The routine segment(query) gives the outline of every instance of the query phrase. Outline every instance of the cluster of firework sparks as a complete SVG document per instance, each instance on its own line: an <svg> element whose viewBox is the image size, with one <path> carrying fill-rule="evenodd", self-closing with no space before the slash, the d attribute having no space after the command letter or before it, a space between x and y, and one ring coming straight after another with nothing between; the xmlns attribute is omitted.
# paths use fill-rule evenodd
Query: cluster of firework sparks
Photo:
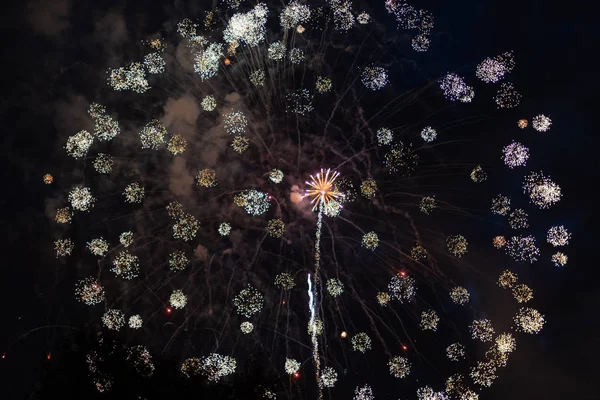
<svg viewBox="0 0 600 400"><path fill-rule="evenodd" d="M256 100L280 90L281 78L274 74L280 69L306 68L316 63L315 47L301 45L308 30L330 29L343 34L375 23L369 13L354 11L350 0L329 0L326 7L313 7L295 0L284 6L277 18L284 33L283 38L269 40L267 21L272 9L262 2L242 13L239 2L231 0L226 5L233 13L224 24L220 42L212 35L217 11L212 10L201 24L185 18L176 28L192 58L194 74L201 82L213 80L221 72L229 80L233 74L227 67L246 59L245 73ZM337 216L347 221L343 209L362 195L364 201L383 207L378 199L386 184L366 174L357 189L336 170L322 169L305 182L305 190L296 203L310 203L304 214L315 212L313 256L307 277L308 318L295 317L308 326L308 335L294 338L295 342L309 339L319 398L343 379L342 371L324 357L325 331L332 329L323 309L323 284L334 302L358 293L347 275L332 277L329 258L325 263L322 239ZM471 367L469 378L478 387L489 387L495 380L497 370L506 366L510 353L516 349L516 333L536 334L544 327L544 316L534 308L522 307L514 314L513 332L497 333L490 319L474 318L468 328L472 339L490 346L483 359ZM106 305L101 322L107 330L143 329L155 313L143 309L135 313L116 308L114 285L106 284L106 274L100 272L79 280L74 291L77 299L87 306ZM500 193L491 200L491 213L506 218L506 225L517 233L492 238L493 247L503 250L518 263L533 263L543 256L535 236L524 232L531 225L524 205L512 209L513 199ZM287 220L278 201L264 185L259 188L234 188L216 197L228 196L234 213L239 209L255 221L276 209L277 215L266 222L263 240L295 241L287 227L296 222ZM203 112L216 114L235 154L231 158L253 157L250 146L263 139L254 126L252 111L222 107L225 99L216 90L197 99ZM145 43L153 50L140 61L108 71L108 84L116 91L131 91L142 96L153 89L153 75L166 74L172 65L166 61L167 44L160 38ZM146 232L122 231L116 245L103 237L89 238L84 248L96 258L110 262L113 275L119 280L134 281L144 272L137 243ZM83 129L66 139L65 153L81 163L89 160L92 147L101 142L109 142L122 133L118 122L101 104L93 103L88 110L95 129L91 133ZM318 69L312 86L291 90L282 97L282 104L277 111L273 102L267 112L281 112L282 118L313 118L316 97L349 90L335 85L335 78ZM265 284L246 280L227 301L243 320L238 326L242 335L253 335L262 328L259 316L273 299ZM516 65L512 51L483 60L476 68L475 77L487 84L500 84L494 100L498 108L516 108L522 97L511 82L504 81ZM419 163L419 151L397 139L392 128L380 126L373 130L373 149L384 150L382 168L406 177L414 173ZM413 31L412 48L418 52L428 51L434 16L403 1L388 0L382 5L396 20L399 29ZM173 158L188 155L195 139L171 132L162 119L151 119L139 129L139 152L159 151L165 147ZM194 243L207 228L197 209L174 200L161 208L170 219L169 243ZM417 280L404 270L390 269L388 285L380 287L374 300L383 309L400 308L417 303ZM185 377L201 376L213 383L237 371L236 357L215 352L185 359L180 368ZM54 221L66 227L82 213L92 213L103 197L90 183L72 186L66 194L69 204L56 209ZM523 174L522 189L531 204L542 210L552 207L562 199L562 189L546 173L533 171ZM442 392L425 385L417 390L416 397L422 400L447 399L476 400L479 394L460 373L449 377ZM354 80L369 92L383 92L393 78L389 65L365 62ZM451 71L439 79L439 89L448 100L469 103L475 100L475 88ZM395 247L388 242L385 221L355 235L353 241L372 253L383 253ZM128 179L118 193L127 207L141 207L156 194L149 182ZM184 274L197 259L212 263L199 245L193 254L176 244L170 249L167 264L172 274ZM525 169L534 152L520 142L512 141L497 153L509 170ZM509 290L519 306L533 301L533 288L518 281L516 274L506 269L498 279L498 287ZM187 282L160 300L171 314L199 304ZM351 350L364 354L374 352L381 334L354 327L349 339ZM198 169L191 186L206 192L221 189L221 171L214 168ZM440 331L444 316L431 305L417 313L417 328L430 334ZM415 364L410 354L389 354L389 374L398 380L410 377ZM288 185L311 166L300 166L300 171L274 164L257 175L267 177L271 185L283 186L288 173L292 176ZM149 350L140 345L129 348L128 359L143 376L152 376L154 368ZM470 243L462 233L453 232L445 236L446 253L453 258L467 258ZM271 285L281 290L284 306L296 284L297 272L290 267L277 273ZM241 223L223 215L214 230L214 240L237 240ZM86 361L99 391L111 390L111 376L98 368L98 355L90 352ZM95 173L114 177L116 159L106 152L98 152L91 161ZM553 247L568 246L572 234L561 224L548 227L546 241ZM438 250L429 249L418 239L407 258L425 268ZM432 194L418 197L412 206L426 216L437 212L441 201ZM465 287L453 285L446 295L456 306L470 307L471 295ZM67 257L75 252L76 240L65 236L54 241L56 256ZM438 140L441 134L434 125L421 126L416 133L425 146ZM296 377L305 363L287 353L281 371ZM458 342L446 346L446 358L456 362L466 358L466 346ZM377 391L367 384L355 388L354 400L373 400ZM553 123L549 117L541 114L532 118L532 127L539 132L547 132ZM488 172L479 165L469 173L476 185L487 180ZM546 258L558 267L567 264L567 255L560 251ZM45 185L55 183L51 174L43 175ZM517 128L528 128L528 120L520 119ZM266 152L279 144L270 142ZM202 25L207 34L197 34Z"/></svg>

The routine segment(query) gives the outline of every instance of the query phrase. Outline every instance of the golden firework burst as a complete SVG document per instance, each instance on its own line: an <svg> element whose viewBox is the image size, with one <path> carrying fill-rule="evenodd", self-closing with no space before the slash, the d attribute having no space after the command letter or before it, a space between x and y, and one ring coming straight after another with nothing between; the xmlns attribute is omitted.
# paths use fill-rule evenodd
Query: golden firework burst
<svg viewBox="0 0 600 400"><path fill-rule="evenodd" d="M317 209L320 205L326 206L325 205L330 202L342 198L343 194L337 191L334 186L335 181L339 176L339 172L331 172L330 169L325 170L321 169L320 173L317 173L316 176L310 175L311 180L306 182L306 183L310 188L305 191L304 197L310 197L313 205L313 210Z"/></svg>

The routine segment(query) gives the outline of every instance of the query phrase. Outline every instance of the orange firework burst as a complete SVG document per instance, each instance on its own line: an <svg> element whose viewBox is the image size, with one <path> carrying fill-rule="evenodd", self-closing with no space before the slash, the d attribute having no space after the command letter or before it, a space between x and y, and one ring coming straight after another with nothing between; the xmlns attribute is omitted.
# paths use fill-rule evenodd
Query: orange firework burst
<svg viewBox="0 0 600 400"><path fill-rule="evenodd" d="M313 210L317 209L320 205L324 206L328 203L343 197L343 194L335 190L334 183L339 176L338 172L331 173L330 169L325 170L321 169L321 172L316 174L316 176L310 176L311 180L305 183L311 188L307 189L303 197L310 197L313 205Z"/></svg>

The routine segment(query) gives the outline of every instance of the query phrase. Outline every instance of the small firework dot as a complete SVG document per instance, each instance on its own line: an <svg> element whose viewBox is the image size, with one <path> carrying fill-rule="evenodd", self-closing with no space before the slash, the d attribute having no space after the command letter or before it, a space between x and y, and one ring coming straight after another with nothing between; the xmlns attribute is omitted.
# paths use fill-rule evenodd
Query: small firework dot
<svg viewBox="0 0 600 400"><path fill-rule="evenodd" d="M74 244L71 239L66 238L68 239L59 239L54 242L54 248L58 257L61 256L66 256L71 254L74 248Z"/></svg>
<svg viewBox="0 0 600 400"><path fill-rule="evenodd" d="M525 303L533 299L533 290L528 286L524 284L520 284L515 286L512 288L512 294L515 299L519 303Z"/></svg>
<svg viewBox="0 0 600 400"><path fill-rule="evenodd" d="M195 180L197 185L207 188L213 187L217 186L216 177L216 172L212 169L203 169L196 175Z"/></svg>
<svg viewBox="0 0 600 400"><path fill-rule="evenodd" d="M426 126L421 132L421 136L425 142L429 143L433 141L437 137L437 133L435 129L430 126Z"/></svg>
<svg viewBox="0 0 600 400"><path fill-rule="evenodd" d="M351 340L352 348L353 346L354 351L359 351L363 353L371 349L371 340L369 336L365 333L364 332L360 332L353 336Z"/></svg>
<svg viewBox="0 0 600 400"><path fill-rule="evenodd" d="M504 236L498 236L494 237L492 242L494 247L497 249L499 249L505 246L506 244L506 240Z"/></svg>
<svg viewBox="0 0 600 400"><path fill-rule="evenodd" d="M338 379L338 375L334 368L332 367L325 367L322 372L321 379L321 381L324 387L330 387L328 388L334 387L334 386Z"/></svg>
<svg viewBox="0 0 600 400"><path fill-rule="evenodd" d="M524 129L528 126L528 122L527 119L520 119L519 121L518 119L517 125L520 129Z"/></svg>
<svg viewBox="0 0 600 400"><path fill-rule="evenodd" d="M547 242L551 244L551 245L555 247L564 246L568 245L571 235L564 226L554 226L549 229L547 235Z"/></svg>
<svg viewBox="0 0 600 400"><path fill-rule="evenodd" d="M403 378L409 375L411 366L409 360L404 357L398 356L392 358L388 363L391 375L397 378Z"/></svg>
<svg viewBox="0 0 600 400"><path fill-rule="evenodd" d="M493 340L494 330L490 320L486 319L481 319L479 320L474 320L472 324L470 325L471 335L473 339L478 339L485 342Z"/></svg>
<svg viewBox="0 0 600 400"><path fill-rule="evenodd" d="M382 306L386 306L389 302L390 301L390 297L389 293L385 292L378 292L377 295L377 299L378 303Z"/></svg>
<svg viewBox="0 0 600 400"><path fill-rule="evenodd" d="M60 208L56 210L55 221L62 224L70 223L72 219L73 215L73 213L69 207L63 207L65 208Z"/></svg>
<svg viewBox="0 0 600 400"><path fill-rule="evenodd" d="M78 300L83 303L87 305L93 305L101 303L105 300L105 293L104 289L96 279L90 277L80 280L77 284L75 290L75 294Z"/></svg>
<svg viewBox="0 0 600 400"><path fill-rule="evenodd" d="M234 150L235 151L241 154L242 153L249 148L249 143L250 143L248 138L243 136L236 136L233 140L231 146Z"/></svg>
<svg viewBox="0 0 600 400"><path fill-rule="evenodd" d="M231 230L231 225L228 223L224 222L219 225L218 232L221 236L227 236L230 234Z"/></svg>
<svg viewBox="0 0 600 400"><path fill-rule="evenodd" d="M422 198L419 204L419 208L424 214L428 215L436 208L437 204L435 198L430 196L427 196Z"/></svg>
<svg viewBox="0 0 600 400"><path fill-rule="evenodd" d="M387 128L379 128L377 132L377 137L378 143L380 146L385 145L389 145L393 140L393 134L391 130Z"/></svg>
<svg viewBox="0 0 600 400"><path fill-rule="evenodd" d="M540 332L545 322L543 315L536 310L528 307L525 307L520 309L514 317L514 321L516 325L516 330L531 334L535 334Z"/></svg>
<svg viewBox="0 0 600 400"><path fill-rule="evenodd" d="M268 221L266 231L268 235L274 238L281 238L285 232L285 223L280 219L273 219Z"/></svg>
<svg viewBox="0 0 600 400"><path fill-rule="evenodd" d="M378 90L384 87L388 84L388 75L387 71L383 68L370 65L364 68L362 72L361 79L364 86L374 91Z"/></svg>
<svg viewBox="0 0 600 400"><path fill-rule="evenodd" d="M128 247L133 243L133 232L129 231L121 233L119 239L120 242L123 246Z"/></svg>
<svg viewBox="0 0 600 400"><path fill-rule="evenodd" d="M169 302L172 307L178 309L184 308L187 303L187 297L183 292L182 290L174 290L171 295L169 299Z"/></svg>
<svg viewBox="0 0 600 400"><path fill-rule="evenodd" d="M562 267L566 265L568 261L568 256L565 254L561 252L556 252L558 253L553 254L551 258L551 260L556 267Z"/></svg>
<svg viewBox="0 0 600 400"><path fill-rule="evenodd" d="M217 104L215 99L213 95L208 95L202 99L201 105L202 109L209 112L212 111L216 108Z"/></svg>
<svg viewBox="0 0 600 400"><path fill-rule="evenodd" d="M107 252L109 247L109 243L104 239L102 238L96 238L88 242L87 245L88 250L94 255L101 257L103 257Z"/></svg>
<svg viewBox="0 0 600 400"><path fill-rule="evenodd" d="M181 135L176 134L171 137L167 145L167 147L168 151L174 155L178 155L184 153L186 149L187 145L187 142L185 138Z"/></svg>
<svg viewBox="0 0 600 400"><path fill-rule="evenodd" d="M372 179L368 179L364 181L363 181L360 187L361 191L361 192L365 197L369 199L373 197L375 194L377 190L377 186L376 182Z"/></svg>
<svg viewBox="0 0 600 400"><path fill-rule="evenodd" d="M141 203L144 198L144 189L139 183L135 182L128 185L125 189L123 193L126 202L131 204L136 203Z"/></svg>
<svg viewBox="0 0 600 400"><path fill-rule="evenodd" d="M411 257L416 261L422 260L426 258L427 258L427 251L425 248L420 245L417 245L411 249Z"/></svg>
<svg viewBox="0 0 600 400"><path fill-rule="evenodd" d="M455 256L459 258L468 252L467 251L468 243L464 236L459 234L455 235L449 235L446 241L448 250L448 251Z"/></svg>
<svg viewBox="0 0 600 400"><path fill-rule="evenodd" d="M99 153L96 158L93 162L93 166L95 170L99 173L105 174L109 174L112 170L113 166L113 160L111 156L107 154L103 153Z"/></svg>
<svg viewBox="0 0 600 400"><path fill-rule="evenodd" d="M471 179L475 182L477 183L485 181L487 178L487 174L483 171L482 167L478 165L478 166L473 169L470 175Z"/></svg>
<svg viewBox="0 0 600 400"><path fill-rule="evenodd" d="M440 319L435 310L430 310L422 312L421 317L420 326L422 330L426 330L437 331L437 326Z"/></svg>
<svg viewBox="0 0 600 400"><path fill-rule="evenodd" d="M240 330L245 334L248 334L252 332L254 328L253 324L247 321L243 321L240 326Z"/></svg>
<svg viewBox="0 0 600 400"><path fill-rule="evenodd" d="M453 361L458 361L464 358L466 353L465 348L462 344L458 343L456 343L449 345L446 349L446 353L448 358Z"/></svg>
<svg viewBox="0 0 600 400"><path fill-rule="evenodd" d="M185 252L179 250L175 250L169 255L169 259L168 263L172 271L181 271L185 269L189 263L189 260L185 254Z"/></svg>
<svg viewBox="0 0 600 400"><path fill-rule="evenodd" d="M301 363L293 359L286 359L286 360L284 368L286 372L287 373L291 375L297 372L300 369Z"/></svg>
<svg viewBox="0 0 600 400"><path fill-rule="evenodd" d="M131 316L128 321L128 326L133 329L137 329L141 328L143 321L141 317L141 316L136 314Z"/></svg>
<svg viewBox="0 0 600 400"><path fill-rule="evenodd" d="M326 286L327 290L331 296L336 297L337 297L342 294L344 290L344 286L342 282L340 280L336 278L332 278L332 279L327 280Z"/></svg>
<svg viewBox="0 0 600 400"><path fill-rule="evenodd" d="M284 176L284 174L281 170L277 169L273 169L273 170L269 172L269 178L272 182L276 183L280 183L282 180Z"/></svg>
<svg viewBox="0 0 600 400"><path fill-rule="evenodd" d="M109 309L103 314L102 319L103 324L107 329L119 331L125 324L125 317L122 311L115 309Z"/></svg>
<svg viewBox="0 0 600 400"><path fill-rule="evenodd" d="M275 278L275 283L274 281L275 286L280 288L284 290L288 290L292 289L295 285L294 278L289 273L285 272L278 274Z"/></svg>
<svg viewBox="0 0 600 400"><path fill-rule="evenodd" d="M451 290L450 295L452 299L453 302L459 305L463 305L467 303L469 301L470 295L468 291L463 287L457 286Z"/></svg>
<svg viewBox="0 0 600 400"><path fill-rule="evenodd" d="M517 275L512 272L508 270L504 270L499 277L498 282L499 287L504 288L502 289L512 288L515 283L516 283L518 279Z"/></svg>
<svg viewBox="0 0 600 400"><path fill-rule="evenodd" d="M53 177L51 174L45 174L43 177L43 183L48 185L53 183L54 178Z"/></svg>
<svg viewBox="0 0 600 400"><path fill-rule="evenodd" d="M377 234L374 232L369 232L364 235L363 234L362 243L363 247L364 247L370 250L374 250L378 247L379 243L379 239Z"/></svg>
<svg viewBox="0 0 600 400"><path fill-rule="evenodd" d="M552 122L550 118L542 114L538 115L533 118L532 125L535 130L539 132L545 132L549 130L551 126Z"/></svg>
<svg viewBox="0 0 600 400"><path fill-rule="evenodd" d="M316 82L315 86L317 91L319 94L323 94L328 92L332 90L332 82L330 78L322 76L318 76Z"/></svg>

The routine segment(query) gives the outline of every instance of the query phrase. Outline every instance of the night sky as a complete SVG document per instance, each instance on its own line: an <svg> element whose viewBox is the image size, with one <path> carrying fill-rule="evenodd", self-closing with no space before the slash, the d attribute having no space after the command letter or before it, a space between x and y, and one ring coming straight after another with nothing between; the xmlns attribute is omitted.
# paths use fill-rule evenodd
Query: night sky
<svg viewBox="0 0 600 400"><path fill-rule="evenodd" d="M137 48L139 41L186 16L181 11L195 9L184 1L150 2L40 0L15 2L3 16L3 63L5 87L1 101L4 161L1 223L3 258L0 291L5 309L0 330L1 399L37 398L31 393L41 393L42 399L61 392L68 398L96 394L81 357L95 334L82 307L76 307L68 269L75 266L58 262L53 253L52 221L47 217L49 188L42 183L43 173L50 172L58 179L71 173L60 165L66 158L57 156L67 135L76 132L86 123L75 96L96 99L106 88L105 81L89 82L111 67L131 61L131 56L123 62L123 55ZM598 90L596 61L598 45L597 9L586 9L576 2L468 0L452 2L438 0L414 2L435 14L434 47L421 59L431 66L426 74L439 77L447 71L470 72L483 58L513 49L517 63L511 79L524 96L521 106L500 118L464 127L464 138L490 136L490 141L502 145L512 138L496 139L508 121L514 125L519 116L552 115L553 129L533 140L532 152L543 153L538 165L561 185L564 195L558 206L547 213L549 217L557 217L574 234L567 249L569 261L565 268L554 268L547 262L522 275L535 279L536 306L546 317L547 323L539 335L519 341L518 349L491 388L483 390L480 399L600 399L599 369L600 345L600 287L596 270L597 224L593 221L597 207L598 157L599 140L593 118ZM415 398L414 392L397 393L393 387L379 388L382 395L375 398ZM180 379L167 369L177 369L170 359L158 367L164 381ZM519 181L502 182L505 191L521 192ZM476 150L465 145L460 156L474 160ZM168 392L154 381L156 393Z"/></svg>

